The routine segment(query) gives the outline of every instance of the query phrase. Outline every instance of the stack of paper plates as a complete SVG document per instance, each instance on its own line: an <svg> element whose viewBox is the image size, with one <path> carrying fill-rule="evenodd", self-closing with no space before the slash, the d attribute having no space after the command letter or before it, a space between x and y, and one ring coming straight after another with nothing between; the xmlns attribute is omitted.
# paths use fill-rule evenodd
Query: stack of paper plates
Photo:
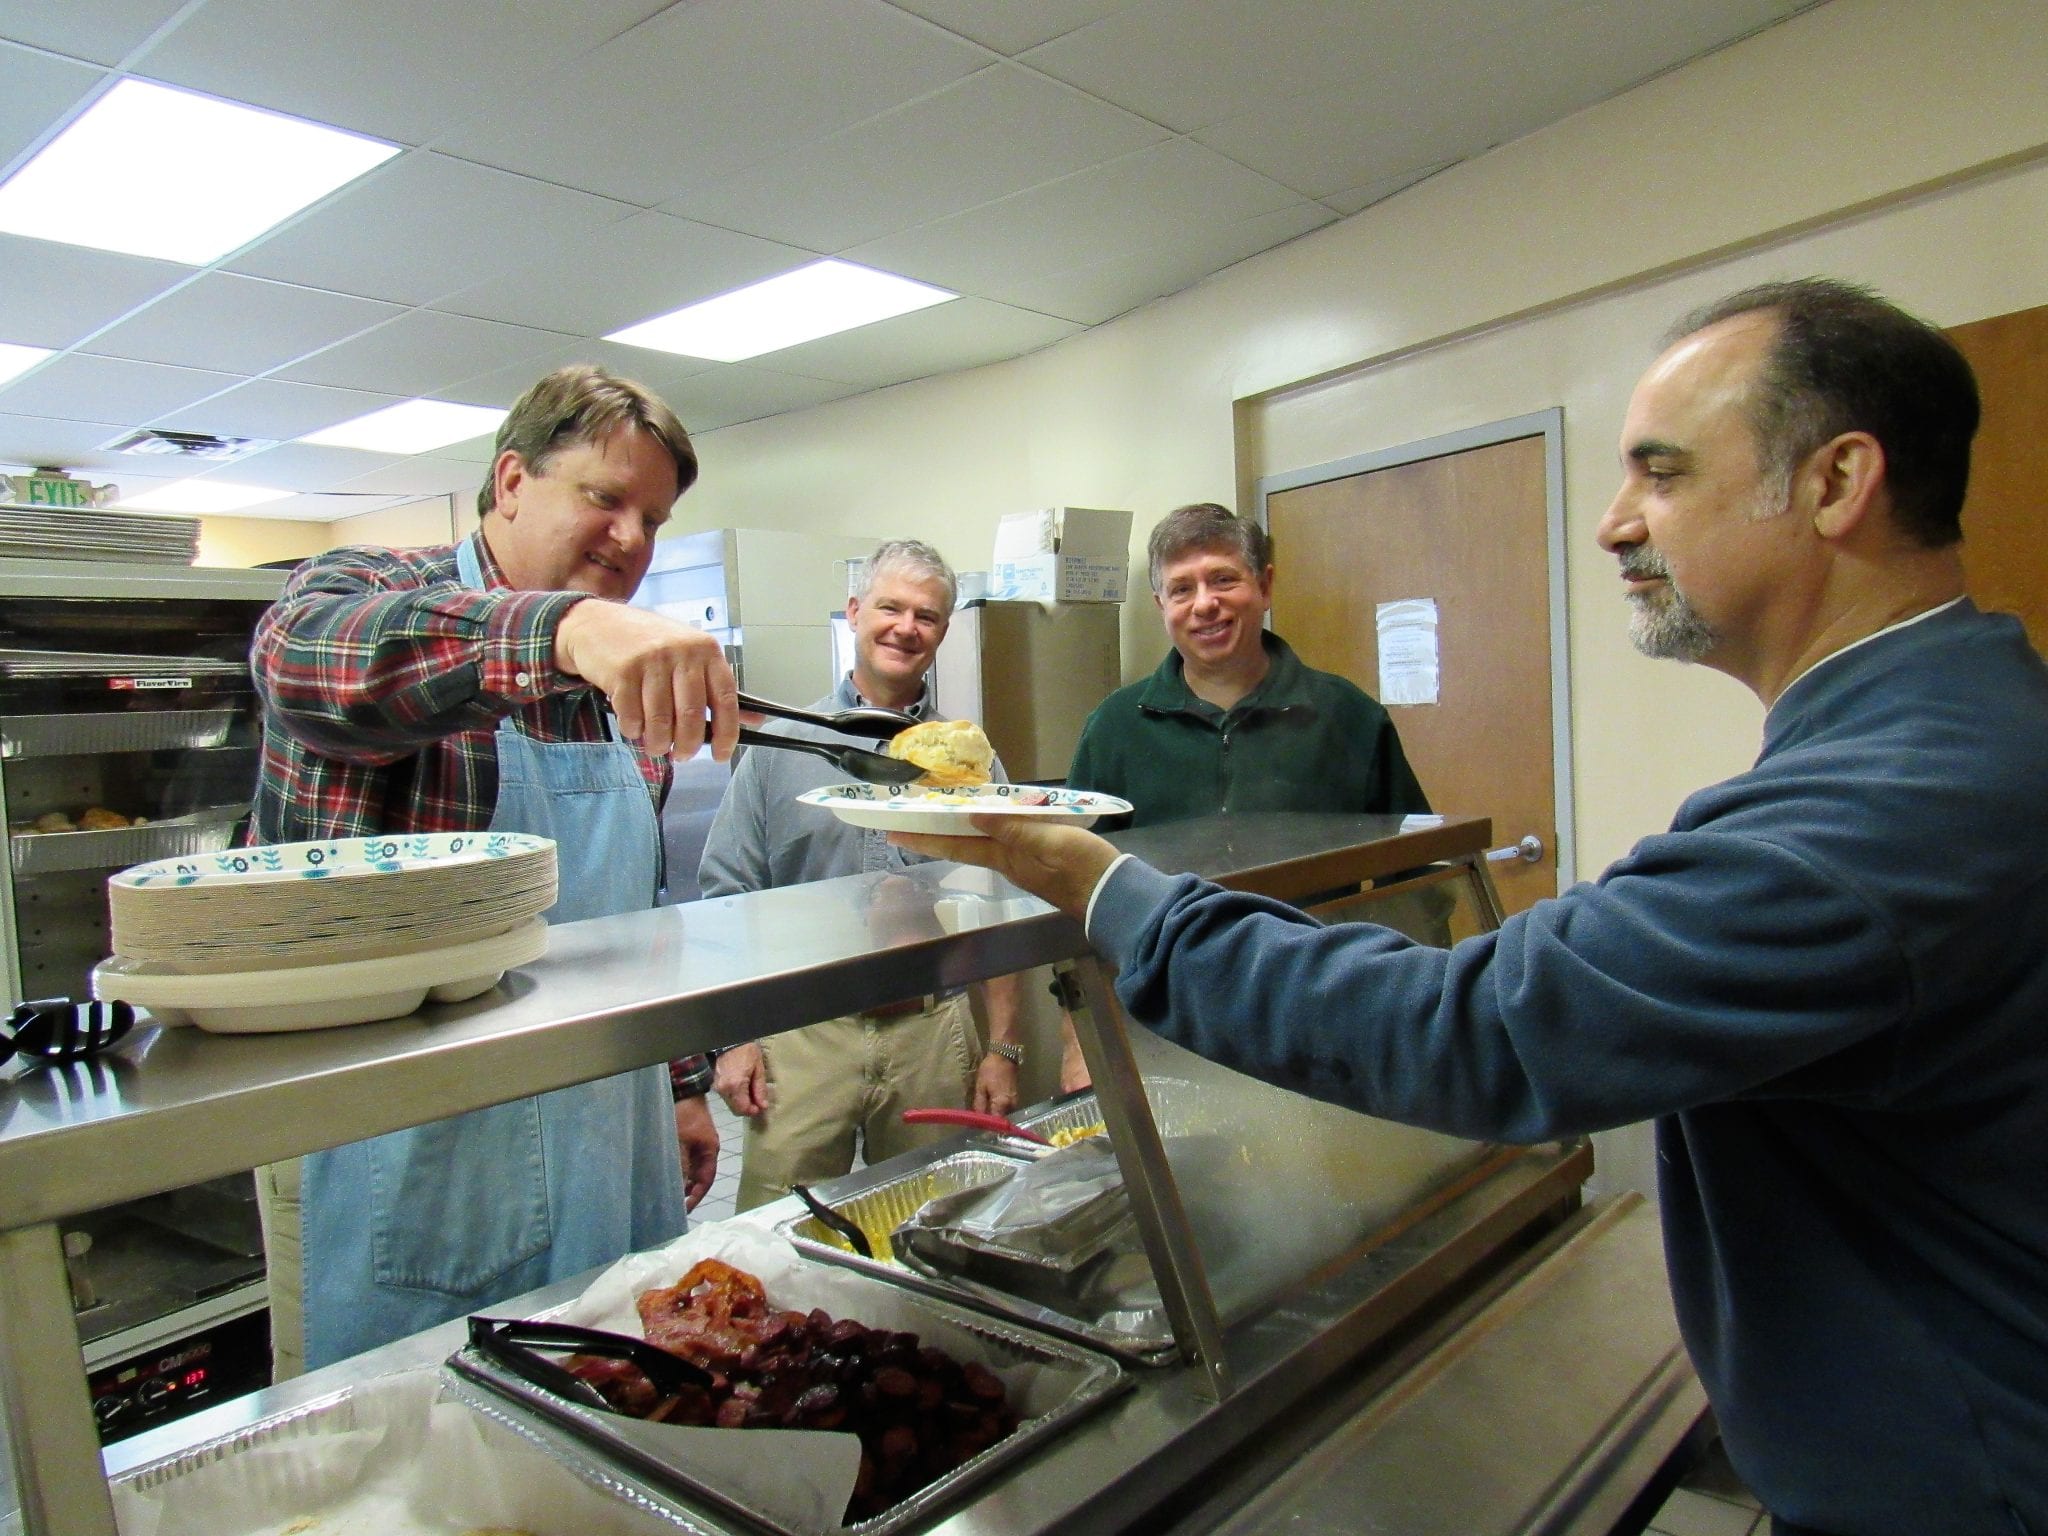
<svg viewBox="0 0 2048 1536"><path fill-rule="evenodd" d="M160 974L222 975L335 964L441 951L507 933L540 916L556 902L556 849L553 841L514 833L413 834L297 843L160 859L122 871L108 881L113 951L122 960L145 962Z"/></svg>

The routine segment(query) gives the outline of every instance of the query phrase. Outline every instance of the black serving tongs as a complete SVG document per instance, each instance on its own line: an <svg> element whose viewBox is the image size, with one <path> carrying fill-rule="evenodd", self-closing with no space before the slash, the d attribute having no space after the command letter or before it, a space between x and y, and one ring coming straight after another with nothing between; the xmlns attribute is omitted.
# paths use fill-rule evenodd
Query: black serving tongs
<svg viewBox="0 0 2048 1536"><path fill-rule="evenodd" d="M787 737L741 726L738 735L739 743L746 746L779 748L807 752L825 758L851 777L886 786L898 786L913 783L925 775L926 769L913 762L854 747Z"/></svg>
<svg viewBox="0 0 2048 1536"><path fill-rule="evenodd" d="M871 1242L862 1228L814 1194L811 1189L802 1184L792 1184L791 1191L821 1223L844 1239L856 1254L864 1258L874 1258Z"/></svg>
<svg viewBox="0 0 2048 1536"><path fill-rule="evenodd" d="M905 712L868 706L860 706L825 712L800 709L741 692L738 696L739 707L744 711L816 725L851 735L889 739L919 722Z"/></svg>
<svg viewBox="0 0 2048 1536"><path fill-rule="evenodd" d="M135 1022L132 1006L124 1001L75 1001L69 998L52 998L19 1002L8 1017L0 1035L0 1065L16 1055L46 1063L76 1062L105 1050L126 1036Z"/></svg>
<svg viewBox="0 0 2048 1536"><path fill-rule="evenodd" d="M644 1373L660 1395L673 1396L686 1386L712 1387L712 1375L694 1363L640 1339L606 1331L548 1321L501 1319L475 1315L468 1319L470 1344L479 1354L531 1384L577 1404L606 1412L615 1411L595 1387L536 1351L541 1349L629 1361Z"/></svg>

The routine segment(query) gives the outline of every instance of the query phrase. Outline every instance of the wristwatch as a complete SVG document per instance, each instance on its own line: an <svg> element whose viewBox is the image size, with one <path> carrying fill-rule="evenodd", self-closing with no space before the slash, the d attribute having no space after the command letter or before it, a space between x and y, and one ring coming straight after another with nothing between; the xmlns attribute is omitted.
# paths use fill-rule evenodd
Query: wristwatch
<svg viewBox="0 0 2048 1536"><path fill-rule="evenodd" d="M986 1046L986 1052L1003 1058L1014 1066L1021 1066L1024 1054L1023 1047L1015 1043L992 1041Z"/></svg>

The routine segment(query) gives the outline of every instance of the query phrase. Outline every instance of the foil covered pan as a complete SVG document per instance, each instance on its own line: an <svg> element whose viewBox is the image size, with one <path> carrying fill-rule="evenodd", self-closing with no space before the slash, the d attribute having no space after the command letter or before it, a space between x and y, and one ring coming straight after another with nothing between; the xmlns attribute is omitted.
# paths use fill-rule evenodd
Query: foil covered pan
<svg viewBox="0 0 2048 1536"><path fill-rule="evenodd" d="M877 1256L863 1259L816 1217L808 1214L783 1220L775 1230L807 1254L937 1296L1009 1318L1142 1364L1164 1364L1179 1360L1177 1346L1163 1312L1144 1318L1135 1313L1108 1320L1085 1318L965 1273L936 1271L907 1264L895 1245L895 1233L928 1205L987 1188L1033 1165L1030 1159L978 1148L946 1152L943 1143L928 1162L880 1177L867 1171L815 1186L812 1193L864 1230Z"/></svg>

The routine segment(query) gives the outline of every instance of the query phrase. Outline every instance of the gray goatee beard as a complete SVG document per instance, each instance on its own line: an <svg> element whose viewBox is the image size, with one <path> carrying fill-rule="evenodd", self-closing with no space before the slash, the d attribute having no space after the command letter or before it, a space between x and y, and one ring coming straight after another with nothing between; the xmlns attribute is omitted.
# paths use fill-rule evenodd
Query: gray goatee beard
<svg viewBox="0 0 2048 1536"><path fill-rule="evenodd" d="M1720 634L1695 610L1670 579L1668 568L1659 553L1647 546L1639 546L1621 560L1622 575L1633 579L1659 578L1665 585L1650 592L1631 593L1630 640L1639 652L1654 659L1700 662L1720 642Z"/></svg>

